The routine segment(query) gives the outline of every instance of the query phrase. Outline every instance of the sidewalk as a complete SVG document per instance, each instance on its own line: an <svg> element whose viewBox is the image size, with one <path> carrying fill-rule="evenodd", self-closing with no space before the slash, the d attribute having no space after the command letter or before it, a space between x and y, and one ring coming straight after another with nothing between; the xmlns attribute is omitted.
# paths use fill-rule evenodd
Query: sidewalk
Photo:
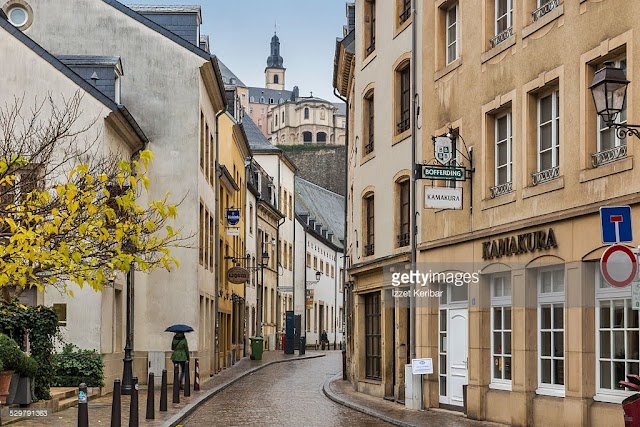
<svg viewBox="0 0 640 427"><path fill-rule="evenodd" d="M451 427L486 426L501 426L500 424L476 421L467 419L464 414L436 409L421 411L416 411L405 409L404 405L378 398L354 391L350 382L342 380L342 373L340 375L327 380L323 387L324 394L333 401L347 407L377 418L394 425L402 427L421 427L428 426Z"/></svg>
<svg viewBox="0 0 640 427"><path fill-rule="evenodd" d="M184 397L184 391L181 391L179 404L172 404L172 385L168 385L168 412L159 412L160 388L155 387L155 420L146 420L147 386L141 386L139 392L139 426L157 427L162 426L176 426L192 412L200 404L240 379L254 372L272 364L296 360L310 359L325 356L324 352L308 351L304 356L292 355L284 355L282 351L263 352L263 359L259 361L251 360L247 357L243 358L233 366L210 378L201 378L201 391L197 392L192 391L190 397ZM2 410L1 426L5 426L9 424L13 427L42 427L73 426L77 425L77 406L55 413L49 413L47 417L22 419L14 421L9 417L7 407ZM89 402L88 407L90 425L110 426L112 395L108 395ZM122 396L122 426L128 425L129 419L130 396ZM193 387L193 377L191 383Z"/></svg>

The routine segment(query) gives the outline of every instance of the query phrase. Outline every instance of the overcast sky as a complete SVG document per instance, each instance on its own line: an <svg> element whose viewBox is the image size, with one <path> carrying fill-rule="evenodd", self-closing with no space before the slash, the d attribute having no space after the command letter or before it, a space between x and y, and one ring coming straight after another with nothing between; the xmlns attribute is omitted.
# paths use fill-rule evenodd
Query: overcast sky
<svg viewBox="0 0 640 427"><path fill-rule="evenodd" d="M333 102L339 102L333 94L332 81L336 38L342 37L342 26L346 23L345 10L345 0L208 0L204 1L164 0L133 0L124 3L134 4L201 4L203 17L202 34L210 35L212 52L216 55L248 86L264 87L264 70L270 51L270 40L274 32L274 25L277 21L277 33L281 43L281 52L286 70L286 89L291 90L295 84L299 86L301 95L308 96L312 90L314 96L318 96Z"/></svg>

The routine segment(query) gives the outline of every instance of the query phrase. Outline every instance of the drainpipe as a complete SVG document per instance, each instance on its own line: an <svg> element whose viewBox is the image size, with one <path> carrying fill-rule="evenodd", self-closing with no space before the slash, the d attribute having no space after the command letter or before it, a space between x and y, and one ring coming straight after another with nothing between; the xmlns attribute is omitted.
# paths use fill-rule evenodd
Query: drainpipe
<svg viewBox="0 0 640 427"><path fill-rule="evenodd" d="M214 225L214 231L216 254L219 250L219 224L220 220L219 207L219 185L221 174L219 164L219 117L227 111L223 109L216 113L215 118L215 163L216 179L214 183L215 204ZM219 261L221 254L216 255L214 265L214 310L215 320L214 343L213 355L214 361L214 373L218 372L218 359L217 355L219 348L219 318L218 314L219 308L218 298L219 286Z"/></svg>
<svg viewBox="0 0 640 427"><path fill-rule="evenodd" d="M278 296L280 293L279 279L280 275L279 273L280 263L280 228L286 221L286 217L282 219L282 222L278 222L276 233L276 346L276 350L281 342L279 331L280 322L281 314L281 306L282 300L278 301ZM284 275L284 268L283 273Z"/></svg>

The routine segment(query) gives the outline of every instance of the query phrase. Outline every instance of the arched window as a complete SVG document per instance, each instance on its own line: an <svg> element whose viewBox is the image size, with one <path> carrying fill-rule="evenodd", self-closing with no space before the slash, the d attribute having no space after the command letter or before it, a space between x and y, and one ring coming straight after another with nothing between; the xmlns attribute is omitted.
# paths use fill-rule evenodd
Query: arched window
<svg viewBox="0 0 640 427"><path fill-rule="evenodd" d="M269 104L274 104L274 99L272 98L269 99Z"/></svg>
<svg viewBox="0 0 640 427"><path fill-rule="evenodd" d="M279 104L280 104L284 103L284 99L282 98L279 99Z"/></svg>
<svg viewBox="0 0 640 427"><path fill-rule="evenodd" d="M253 103L255 103L255 97L251 96L250 98L250 102Z"/></svg>
<svg viewBox="0 0 640 427"><path fill-rule="evenodd" d="M306 143L312 143L313 134L311 132L307 131L303 132L303 142Z"/></svg>
<svg viewBox="0 0 640 427"><path fill-rule="evenodd" d="M260 96L260 103L265 103L265 99L263 95L261 98Z"/></svg>
<svg viewBox="0 0 640 427"><path fill-rule="evenodd" d="M275 126L278 126L278 116L277 112L274 116L275 120Z"/></svg>
<svg viewBox="0 0 640 427"><path fill-rule="evenodd" d="M305 108L304 111L304 119L309 119L309 108Z"/></svg>
<svg viewBox="0 0 640 427"><path fill-rule="evenodd" d="M316 142L320 143L321 142L326 142L326 140L327 134L324 132L318 132L316 136Z"/></svg>
<svg viewBox="0 0 640 427"><path fill-rule="evenodd" d="M277 74L273 76L273 82L274 84L278 84L279 82L279 77Z"/></svg>

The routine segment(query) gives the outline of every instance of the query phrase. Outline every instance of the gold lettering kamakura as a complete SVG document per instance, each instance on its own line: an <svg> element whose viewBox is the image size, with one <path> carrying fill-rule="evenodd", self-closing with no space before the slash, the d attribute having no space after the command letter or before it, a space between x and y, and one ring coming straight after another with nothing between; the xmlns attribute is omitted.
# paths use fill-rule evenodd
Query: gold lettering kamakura
<svg viewBox="0 0 640 427"><path fill-rule="evenodd" d="M482 243L482 256L484 260L488 260L505 256L509 256L516 255L543 250L547 250L558 247L556 236L552 228L547 231L538 231L487 241Z"/></svg>

